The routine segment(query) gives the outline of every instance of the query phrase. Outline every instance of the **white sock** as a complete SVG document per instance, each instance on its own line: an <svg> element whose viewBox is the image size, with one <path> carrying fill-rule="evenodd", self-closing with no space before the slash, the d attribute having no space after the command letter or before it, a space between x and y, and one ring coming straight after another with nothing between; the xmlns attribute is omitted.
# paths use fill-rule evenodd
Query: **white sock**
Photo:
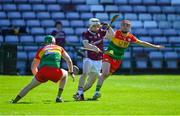
<svg viewBox="0 0 180 116"><path fill-rule="evenodd" d="M95 91L95 94L99 94L99 91Z"/></svg>
<svg viewBox="0 0 180 116"><path fill-rule="evenodd" d="M83 94L83 87L78 86L78 93L79 95Z"/></svg>
<svg viewBox="0 0 180 116"><path fill-rule="evenodd" d="M83 90L78 90L78 94L80 95L83 94Z"/></svg>

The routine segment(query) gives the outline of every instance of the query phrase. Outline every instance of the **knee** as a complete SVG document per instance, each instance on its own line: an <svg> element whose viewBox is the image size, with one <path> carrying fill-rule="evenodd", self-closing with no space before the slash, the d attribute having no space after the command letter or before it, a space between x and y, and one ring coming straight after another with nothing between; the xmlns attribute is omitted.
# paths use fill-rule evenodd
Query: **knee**
<svg viewBox="0 0 180 116"><path fill-rule="evenodd" d="M102 72L102 77L105 78L106 78L110 75L109 74L108 72L104 72L103 74Z"/></svg>
<svg viewBox="0 0 180 116"><path fill-rule="evenodd" d="M63 77L68 77L68 72L66 70L62 69L61 68L62 72L62 77L65 78Z"/></svg>
<svg viewBox="0 0 180 116"><path fill-rule="evenodd" d="M62 77L66 77L64 78L68 77L68 72L66 70L63 75L65 75Z"/></svg>

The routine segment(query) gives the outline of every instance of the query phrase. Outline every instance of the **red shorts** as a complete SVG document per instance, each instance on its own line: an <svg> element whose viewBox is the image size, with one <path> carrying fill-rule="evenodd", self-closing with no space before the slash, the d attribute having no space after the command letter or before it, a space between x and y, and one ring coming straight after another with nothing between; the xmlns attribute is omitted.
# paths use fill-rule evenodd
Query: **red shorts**
<svg viewBox="0 0 180 116"><path fill-rule="evenodd" d="M49 80L54 81L52 82L57 82L61 79L63 74L61 69L53 67L49 67L43 66L45 67L40 68L35 77L39 82L47 82Z"/></svg>
<svg viewBox="0 0 180 116"><path fill-rule="evenodd" d="M115 72L120 66L122 62L123 61L114 59L107 54L104 54L103 57L103 62L109 62L111 64L110 71L111 74Z"/></svg>

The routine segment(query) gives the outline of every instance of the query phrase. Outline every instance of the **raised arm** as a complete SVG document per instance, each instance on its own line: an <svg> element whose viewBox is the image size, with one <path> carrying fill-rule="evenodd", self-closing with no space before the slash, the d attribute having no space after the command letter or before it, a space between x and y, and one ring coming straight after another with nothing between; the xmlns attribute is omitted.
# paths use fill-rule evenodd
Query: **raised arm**
<svg viewBox="0 0 180 116"><path fill-rule="evenodd" d="M114 37L115 33L114 31L110 26L109 29L108 29L106 34L105 37L106 39L110 40Z"/></svg>
<svg viewBox="0 0 180 116"><path fill-rule="evenodd" d="M136 44L137 44L141 45L145 47L149 47L159 49L165 48L163 47L165 46L152 44L151 43L139 40L137 40Z"/></svg>

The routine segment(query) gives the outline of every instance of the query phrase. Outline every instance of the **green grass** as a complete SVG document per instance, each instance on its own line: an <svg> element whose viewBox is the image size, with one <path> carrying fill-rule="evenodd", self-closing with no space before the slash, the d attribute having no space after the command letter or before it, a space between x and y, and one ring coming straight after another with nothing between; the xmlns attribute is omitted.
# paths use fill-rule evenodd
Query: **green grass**
<svg viewBox="0 0 180 116"><path fill-rule="evenodd" d="M75 84L70 77L69 79L64 92L62 95L65 101L64 103L55 103L55 99L57 92L58 85L51 82L46 83L41 85L33 90L26 96L17 104L10 104L9 101L17 95L17 93L33 78L30 76L0 76L0 115L10 114L11 115L23 115L21 114L31 115L35 114L40 115L50 115L48 114L57 115L101 115L99 114L107 115L111 114L112 115L120 114L122 115L126 114L129 115L133 114L138 115L180 115L180 75L137 75L131 76L119 75L115 75L117 76L112 76L107 80L105 82L101 92L103 97L96 101L85 101L77 102L72 99L72 95L76 92L78 81L77 77ZM85 98L91 98L95 90L95 86L85 93Z"/></svg>

